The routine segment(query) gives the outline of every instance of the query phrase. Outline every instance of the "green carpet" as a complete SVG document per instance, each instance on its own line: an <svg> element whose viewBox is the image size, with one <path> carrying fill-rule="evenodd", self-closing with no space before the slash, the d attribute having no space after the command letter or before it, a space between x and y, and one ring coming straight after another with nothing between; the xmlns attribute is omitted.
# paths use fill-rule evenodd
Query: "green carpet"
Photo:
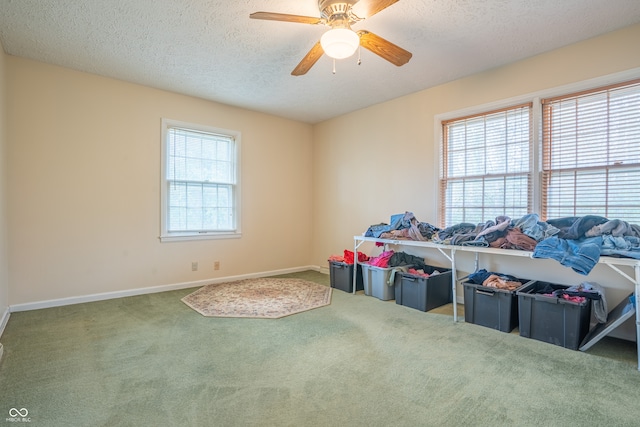
<svg viewBox="0 0 640 427"><path fill-rule="evenodd" d="M204 318L179 300L195 290L191 289L154 294L12 314L2 338L4 353L0 368L0 424L5 421L11 408L27 408L32 425L47 426L532 426L634 426L640 425L640 373L636 368L635 344L609 338L584 353L466 323L454 323L446 308L426 313L367 296L334 290L331 305L279 319ZM314 272L286 275L329 285L329 276ZM23 425L6 421L7 425Z"/></svg>

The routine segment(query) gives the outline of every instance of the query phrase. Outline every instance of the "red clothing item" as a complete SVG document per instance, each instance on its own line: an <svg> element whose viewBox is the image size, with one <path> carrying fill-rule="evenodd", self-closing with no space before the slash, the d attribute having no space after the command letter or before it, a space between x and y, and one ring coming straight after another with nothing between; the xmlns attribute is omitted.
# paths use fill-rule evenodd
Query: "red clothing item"
<svg viewBox="0 0 640 427"><path fill-rule="evenodd" d="M354 264L354 251L344 250L344 262L348 264ZM358 258L358 262L361 263L365 262L369 260L369 257L365 254L361 252L358 251L357 254Z"/></svg>

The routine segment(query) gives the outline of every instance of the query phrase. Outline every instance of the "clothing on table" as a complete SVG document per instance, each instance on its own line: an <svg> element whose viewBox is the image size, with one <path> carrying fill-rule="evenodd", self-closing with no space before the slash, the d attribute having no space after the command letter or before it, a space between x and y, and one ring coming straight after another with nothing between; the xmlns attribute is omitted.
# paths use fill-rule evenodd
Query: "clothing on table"
<svg viewBox="0 0 640 427"><path fill-rule="evenodd" d="M434 235L433 240L438 243L451 244L451 240L455 235L459 234L463 234L470 233L476 230L477 225L470 223L459 223L441 230Z"/></svg>
<svg viewBox="0 0 640 427"><path fill-rule="evenodd" d="M505 236L497 239L489 244L489 247L505 249L514 249L528 251L533 251L537 245L537 241L526 235L518 228L512 228L507 231Z"/></svg>
<svg viewBox="0 0 640 427"><path fill-rule="evenodd" d="M410 229L403 229L391 230L380 234L379 238L384 239L392 240L397 239L405 239L410 240L411 238L409 232Z"/></svg>
<svg viewBox="0 0 640 427"><path fill-rule="evenodd" d="M592 229L593 227L607 222L608 219L600 216L590 215L579 217L566 217L555 219L548 219L547 223L559 229L559 232L555 235L561 239L576 240L585 237L585 233Z"/></svg>
<svg viewBox="0 0 640 427"><path fill-rule="evenodd" d="M371 237L389 239L408 239L420 241L430 240L435 232L440 229L430 224L418 221L413 213L408 211L403 214L395 214L391 216L390 224L382 223L370 226L364 234L365 237Z"/></svg>
<svg viewBox="0 0 640 427"><path fill-rule="evenodd" d="M521 230L522 233L533 239L537 242L557 234L561 230L545 222L539 220L539 215L535 213L530 213L513 222L513 227Z"/></svg>
<svg viewBox="0 0 640 427"><path fill-rule="evenodd" d="M482 224L478 224L472 229L462 229L452 234L450 238L449 244L454 245L461 245L473 242L481 231L486 228L492 226L493 222L489 221L490 222Z"/></svg>
<svg viewBox="0 0 640 427"><path fill-rule="evenodd" d="M496 218L494 225L489 226L484 228L476 237L476 239L483 237L486 241L490 243L503 236L511 225L512 221L508 216L500 216Z"/></svg>
<svg viewBox="0 0 640 427"><path fill-rule="evenodd" d="M603 243L601 249L601 255L623 257L638 259L640 259L640 238L633 236L624 236L602 235Z"/></svg>
<svg viewBox="0 0 640 427"><path fill-rule="evenodd" d="M391 230L380 235L381 238L390 239L398 238L403 239L408 239L420 241L424 241L427 240L421 233L420 229L418 227L418 221L415 217L413 213L409 212L405 212L400 224L399 228L395 230Z"/></svg>
<svg viewBox="0 0 640 427"><path fill-rule="evenodd" d="M545 239L537 244L532 254L533 258L540 258L553 259L557 261L562 265L571 268L578 273L583 275L587 275L599 261L603 240L601 236L579 239L581 240L570 240L554 236Z"/></svg>
<svg viewBox="0 0 640 427"><path fill-rule="evenodd" d="M619 219L615 219L598 225L594 226L585 233L585 237L590 237L602 235L610 235L615 237L628 236L640 237L640 226L634 224L630 224L627 222Z"/></svg>
<svg viewBox="0 0 640 427"><path fill-rule="evenodd" d="M374 225L371 225L365 233L365 237L372 237L379 238L382 233L401 228L402 221L404 217L404 214L395 214L391 216L389 224L382 223Z"/></svg>

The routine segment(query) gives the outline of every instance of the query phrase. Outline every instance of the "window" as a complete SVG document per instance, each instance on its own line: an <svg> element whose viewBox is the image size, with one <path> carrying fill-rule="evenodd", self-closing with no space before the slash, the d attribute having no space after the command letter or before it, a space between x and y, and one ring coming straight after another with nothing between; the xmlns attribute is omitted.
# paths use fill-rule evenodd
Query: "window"
<svg viewBox="0 0 640 427"><path fill-rule="evenodd" d="M439 225L444 227L463 222L481 223L504 214L515 219L527 213L539 213L542 220L572 216L598 215L611 219L621 219L635 224L640 223L640 110L640 78L630 81L586 90L582 84L567 95L555 96L559 91L545 93L541 100L536 96L519 100L518 105L474 114L442 121L442 135L439 204Z"/></svg>
<svg viewBox="0 0 640 427"><path fill-rule="evenodd" d="M542 217L549 218L572 216L597 215L612 219L621 219L634 223L640 223L640 136L640 80L543 100L543 118Z"/></svg>
<svg viewBox="0 0 640 427"><path fill-rule="evenodd" d="M171 121L163 119L162 192L162 224L161 241L240 237L239 216L238 155L239 151L239 133Z"/></svg>
<svg viewBox="0 0 640 427"><path fill-rule="evenodd" d="M440 217L443 227L464 222L476 223L494 219L502 215L515 216L528 214L531 208L531 150L532 130L530 114L532 105L528 103L495 111L443 121L443 140L441 160L440 193Z"/></svg>

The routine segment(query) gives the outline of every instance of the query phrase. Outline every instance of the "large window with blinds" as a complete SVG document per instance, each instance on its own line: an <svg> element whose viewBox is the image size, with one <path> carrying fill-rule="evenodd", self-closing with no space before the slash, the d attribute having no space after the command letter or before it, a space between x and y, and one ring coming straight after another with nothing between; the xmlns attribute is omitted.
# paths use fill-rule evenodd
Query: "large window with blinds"
<svg viewBox="0 0 640 427"><path fill-rule="evenodd" d="M527 213L539 213L542 220L574 216L596 215L640 224L640 79L631 81L552 97L532 96L532 102L442 121L442 134L439 203L439 225L443 227L465 222L477 224L505 215L515 219Z"/></svg>
<svg viewBox="0 0 640 427"><path fill-rule="evenodd" d="M542 100L543 111L542 217L549 218L572 216L597 215L612 219L621 219L634 223L640 223L640 80Z"/></svg>
<svg viewBox="0 0 640 427"><path fill-rule="evenodd" d="M163 120L162 209L162 221L161 240L176 240L233 237L239 237L239 196L238 173L239 133L167 120Z"/></svg>
<svg viewBox="0 0 640 427"><path fill-rule="evenodd" d="M531 192L531 143L532 139L531 102L480 114L456 118L442 122L443 138L440 173L440 211L441 227L465 222L476 223L488 221L503 215L513 216L524 215L530 211L532 203Z"/></svg>

